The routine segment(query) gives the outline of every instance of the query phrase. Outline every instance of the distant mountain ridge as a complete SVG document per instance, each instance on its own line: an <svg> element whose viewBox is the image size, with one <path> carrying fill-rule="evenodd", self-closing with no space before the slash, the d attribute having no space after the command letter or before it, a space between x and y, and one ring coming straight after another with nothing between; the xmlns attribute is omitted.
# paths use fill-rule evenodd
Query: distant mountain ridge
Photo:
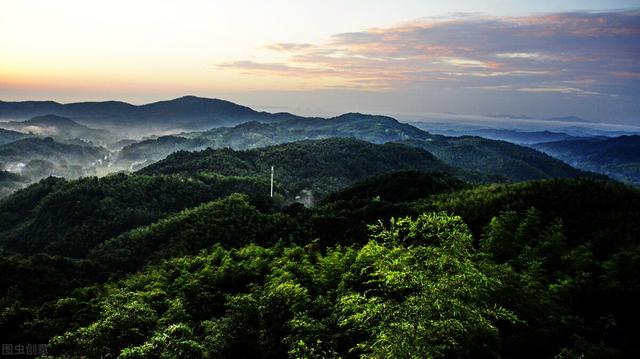
<svg viewBox="0 0 640 359"><path fill-rule="evenodd" d="M577 116L559 116L561 117L557 117L547 118L544 120L551 121L569 122L582 123L591 123L592 121L587 120Z"/></svg>
<svg viewBox="0 0 640 359"><path fill-rule="evenodd" d="M510 119L519 120L532 120L555 121L563 122L586 123L592 123L592 121L587 120L580 117L571 115L565 116L559 116L547 118L542 118L540 119L533 117L525 115L503 114L498 114L494 115L490 115L490 117Z"/></svg>
<svg viewBox="0 0 640 359"><path fill-rule="evenodd" d="M195 132L171 136L162 136L156 139L147 140L125 146L119 155L120 159L128 161L140 161L144 159L159 160L178 150L202 150L208 147L216 148L229 147L236 149L250 149L309 139L325 139L333 137L351 137L374 143L382 143L396 141L411 138L425 138L428 134L408 124L401 123L390 117L353 113L349 113L329 119L319 118L298 118L272 123L262 123L255 121L246 122L232 127L220 127L201 132Z"/></svg>
<svg viewBox="0 0 640 359"><path fill-rule="evenodd" d="M117 126L132 126L153 125L157 126L178 125L186 128L201 129L225 125L234 125L249 121L272 122L299 117L288 113L275 113L259 112L247 107L223 100L203 98L194 96L185 96L172 100L162 101L141 105L133 105L128 103L115 101L95 102L86 102L63 104L51 101L0 102L0 119L26 119L38 116L50 114L67 117L85 124L97 124Z"/></svg>
<svg viewBox="0 0 640 359"><path fill-rule="evenodd" d="M396 142L427 150L449 166L458 167L467 171L484 174L485 180L498 182L560 177L576 177L588 174L572 167L556 159L532 149L501 141L490 140L478 137L463 137L459 138L435 135L388 117L352 113L330 119L308 118L265 124L254 122L246 123L233 127L216 128L208 131L191 133L162 139L145 141L125 147L120 154L120 159L127 160L145 158L160 160L179 149L192 151L204 149L208 147L215 148L251 149L303 140L318 140L338 137L359 139L373 143L383 143Z"/></svg>
<svg viewBox="0 0 640 359"><path fill-rule="evenodd" d="M636 135L630 136L623 136L612 138L601 138L557 141L537 144L533 146L541 151L560 159L579 168L606 174L614 178L622 181L640 184L640 136Z"/></svg>
<svg viewBox="0 0 640 359"><path fill-rule="evenodd" d="M223 100L186 96L177 99L138 106L116 101L75 103L63 105L55 102L0 102L0 118L21 115L32 115L36 112L45 110L52 114L44 118L67 124L77 122L94 126L115 126L127 133L136 132L142 137L153 135L152 139L134 143L122 143L122 150L116 154L119 168L135 170L159 160L179 150L202 150L209 147L216 148L251 149L304 140L319 140L338 137L343 138L353 138L379 144L396 142L427 150L448 165L483 176L486 182L506 182L559 177L576 177L588 174L540 152L510 143L477 137L462 137L458 138L435 135L390 117L355 113L348 113L331 118L300 117L287 113L273 113L261 112ZM543 133L547 138L556 134ZM168 135L177 132L181 135Z"/></svg>
<svg viewBox="0 0 640 359"><path fill-rule="evenodd" d="M528 145L545 142L549 142L573 139L582 139L587 137L573 136L565 133L545 130L543 131L525 131L505 129L484 128L456 129L449 129L445 130L436 128L431 128L427 125L423 123L411 123L415 126L426 131L443 135L456 137L467 136L478 136L488 139L505 141L523 145Z"/></svg>

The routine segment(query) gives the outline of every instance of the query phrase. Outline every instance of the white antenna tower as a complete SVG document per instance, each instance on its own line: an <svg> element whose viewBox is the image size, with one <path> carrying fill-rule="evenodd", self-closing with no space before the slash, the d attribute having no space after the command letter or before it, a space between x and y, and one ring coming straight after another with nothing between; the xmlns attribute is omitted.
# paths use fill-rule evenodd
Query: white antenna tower
<svg viewBox="0 0 640 359"><path fill-rule="evenodd" d="M271 182L270 197L273 197L273 193L274 177L274 166L271 166Z"/></svg>

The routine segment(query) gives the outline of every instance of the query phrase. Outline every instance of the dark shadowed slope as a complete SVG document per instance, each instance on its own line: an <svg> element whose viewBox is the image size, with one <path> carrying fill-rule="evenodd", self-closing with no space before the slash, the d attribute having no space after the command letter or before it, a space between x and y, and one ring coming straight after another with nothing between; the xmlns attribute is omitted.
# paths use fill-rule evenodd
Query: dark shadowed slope
<svg viewBox="0 0 640 359"><path fill-rule="evenodd" d="M445 173L429 173L417 171L400 171L372 177L356 183L340 191L331 194L325 198L322 202L327 203L342 201L352 202L378 200L394 203L401 202L407 202L426 197L434 194L450 192L464 188L467 184Z"/></svg>

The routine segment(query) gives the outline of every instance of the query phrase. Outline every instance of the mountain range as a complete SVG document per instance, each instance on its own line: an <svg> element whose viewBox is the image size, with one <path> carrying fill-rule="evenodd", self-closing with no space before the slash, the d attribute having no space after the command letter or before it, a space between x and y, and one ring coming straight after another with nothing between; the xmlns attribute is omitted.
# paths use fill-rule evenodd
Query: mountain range
<svg viewBox="0 0 640 359"><path fill-rule="evenodd" d="M431 132L453 137L468 136L475 136L489 139L505 141L523 145L529 145L538 143L559 141L564 140L590 138L592 137L583 137L573 136L565 133L552 131L524 131L505 129L493 129L483 128L481 129L473 129L457 130L453 129L445 130L436 130ZM411 124L426 131L430 131L430 126L416 123Z"/></svg>
<svg viewBox="0 0 640 359"><path fill-rule="evenodd" d="M213 127L235 125L243 122L252 121L271 122L289 119L298 117L288 113L275 113L259 112L245 106L238 105L229 101L191 96L186 96L177 99L141 105L134 105L123 102L114 101L96 102L85 102L65 104L50 101L0 102L0 119L9 119L18 120L31 118L35 116L50 115L63 116L87 125L123 127L134 128L144 127L194 129L204 129Z"/></svg>
<svg viewBox="0 0 640 359"><path fill-rule="evenodd" d="M425 150L466 180L473 182L511 182L548 178L566 178L595 175L584 171L600 172L634 184L638 170L626 160L609 167L587 165L577 159L577 154L556 152L536 143L580 140L599 141L607 137L576 137L560 132L542 131L532 132L498 129L475 129L470 132L451 133L436 135L407 123L400 122L391 117L356 113L349 113L331 118L300 117L286 113L270 114L222 100L185 96L178 99L137 106L115 101L78 103L64 105L49 101L39 102L0 102L0 118L38 115L23 121L0 121L0 145L0 168L33 180L52 174L74 178L85 175L104 174L121 170L135 171L163 159L177 151L201 151L208 148L246 150L305 140L319 140L333 138L352 138L377 144L397 143ZM574 168L564 162L572 164L579 169Z"/></svg>
<svg viewBox="0 0 640 359"><path fill-rule="evenodd" d="M380 145L352 139L327 139L314 141L310 140L245 151L236 151L229 149L210 149L199 152L177 152L165 159L130 175L115 174L98 179L88 178L72 181L54 178L46 179L25 190L32 193L57 191L60 195L50 196L44 201L34 197L31 209L23 205L24 215L16 214L15 222L0 223L0 238L9 239L12 248L27 251L42 251L45 245L48 252L59 254L84 253L102 240L106 240L113 231L124 230L122 223L147 224L163 216L166 211L177 211L223 195L239 192L266 196L270 193L268 180L271 165L275 165L275 196L290 203L303 196L310 204L330 193L371 176L402 170L414 170L459 173L425 151L397 144ZM72 225L64 230L56 227L72 212L76 212ZM71 243L86 231L93 233L82 243ZM116 191L117 197L107 202L101 201ZM105 206L116 207L113 213L106 211ZM7 199L7 204L21 197L14 196Z"/></svg>
<svg viewBox="0 0 640 359"><path fill-rule="evenodd" d="M574 167L539 150L592 162L629 164L638 156L637 137L572 139L526 146L474 136L439 136L389 117L352 113L332 118L283 118L261 121L227 117L233 125L186 131L168 136L145 127L145 138L115 138L103 145L87 142L74 131L103 127L53 115L27 121L32 125L61 127L54 139L38 133L3 132L8 141L0 149L0 177L0 225L0 335L6 343L46 343L52 357L193 358L224 357L360 357L478 357L482 358L637 357L637 310L639 266L640 192L635 188Z"/></svg>
<svg viewBox="0 0 640 359"><path fill-rule="evenodd" d="M389 117L352 113L328 119L316 118L296 119L267 124L255 122L249 122L233 127L216 128L206 131L188 133L145 141L124 147L117 160L127 163L143 159L160 160L178 149L187 150L201 150L208 147L215 148L230 147L236 149L248 149L308 139L323 139L335 137L354 138L374 143L396 142L427 150L449 166L458 167L467 171L486 174L486 181L519 181L525 179L533 179L559 177L574 177L586 174L558 160L532 149L501 141L497 141L476 137L450 137L432 134Z"/></svg>
<svg viewBox="0 0 640 359"><path fill-rule="evenodd" d="M319 350L347 358L380 338L380 330L403 349L418 346L441 348L441 342L452 343L445 349L455 357L558 357L558 353L588 353L587 358L610 352L612 357L635 357L638 285L639 190L618 183L588 179L539 180L513 184L471 185L443 173L393 170L398 168L445 169L441 163L426 151L397 144L374 144L351 139L328 139L293 143L245 151L222 149L191 153L179 152L135 174L118 174L74 180L47 178L0 201L0 302L5 304L0 321L0 331L7 342L47 342L50 355L58 357L167 357L205 358L210 357L250 357L257 352L276 358ZM283 193L299 186L333 191L312 208L283 199ZM269 198L268 163L280 160L276 196ZM412 342L405 328L434 327L439 336L420 331ZM372 357L405 357L402 352L374 352Z"/></svg>
<svg viewBox="0 0 640 359"><path fill-rule="evenodd" d="M539 119L525 115L501 114L497 114L495 115L491 115L490 117L510 119L519 120L531 120L554 121L559 122L580 123L592 123L592 121L587 120L577 116L559 116Z"/></svg>
<svg viewBox="0 0 640 359"><path fill-rule="evenodd" d="M574 139L537 144L532 146L578 168L605 174L621 181L640 184L640 135L606 138Z"/></svg>

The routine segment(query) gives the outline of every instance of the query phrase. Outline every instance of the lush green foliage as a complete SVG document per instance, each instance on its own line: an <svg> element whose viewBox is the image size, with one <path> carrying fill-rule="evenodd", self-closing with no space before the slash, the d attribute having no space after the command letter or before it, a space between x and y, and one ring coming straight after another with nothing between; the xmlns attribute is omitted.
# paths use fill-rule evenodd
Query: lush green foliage
<svg viewBox="0 0 640 359"><path fill-rule="evenodd" d="M371 357L440 357L489 354L496 349L498 333L495 323L501 321L514 322L513 314L492 302L491 295L500 284L486 276L475 261L471 235L460 218L439 214L427 214L414 221L408 218L398 219L388 228L380 226L374 228L373 240L359 249L335 247L321 251L314 245L264 248L254 245L227 251L218 246L204 254L170 261L114 284L101 301L100 317L92 323L52 339L52 351L57 354L103 356L114 353L133 358L163 355L167 357L262 357L307 356L313 353L323 356L360 355Z"/></svg>
<svg viewBox="0 0 640 359"><path fill-rule="evenodd" d="M461 215L480 239L479 245L489 256L490 262L506 264L505 271L495 274L510 289L504 293L504 306L514 310L527 325L505 329L505 352L518 357L528 356L535 357L553 355L560 346L565 356L610 357L632 352L637 338L635 326L640 317L635 307L640 294L637 280L640 270L634 259L637 253L640 234L640 192L622 185L582 179L570 181L542 181L505 186L495 185L463 191L434 199L428 204L419 205L419 211L426 208L450 211ZM548 344L540 348L541 342Z"/></svg>
<svg viewBox="0 0 640 359"><path fill-rule="evenodd" d="M236 151L229 149L209 149L199 152L178 152L171 155L166 159L142 169L139 174L175 174L192 175L206 170L224 175L261 176L268 179L271 166L275 166L277 182L284 187L288 195L296 195L305 189L310 190L319 197L370 176L387 172L401 170L450 171L450 168L425 151L395 144L378 145L353 139L329 139L318 141L303 141L246 151Z"/></svg>
<svg viewBox="0 0 640 359"><path fill-rule="evenodd" d="M253 244L273 246L279 241L289 242L306 237L302 225L286 214L278 213L263 213L249 203L246 196L236 194L228 197L201 205L192 209L185 210L149 226L132 230L104 243L91 252L90 258L104 266L111 272L130 272L153 260L195 253L216 243L227 247Z"/></svg>
<svg viewBox="0 0 640 359"><path fill-rule="evenodd" d="M636 306L640 296L640 192L624 185L588 179L550 180L504 185L469 186L442 173L398 172L371 178L331 195L312 209L277 198L264 198L269 183L251 176L258 161L243 151L220 164L203 156L200 162L170 161L171 167L158 166L153 171L176 170L180 175L151 174L125 175L69 181L50 178L0 201L0 234L5 251L1 256L0 335L10 343L49 342L52 354L65 357L181 358L186 357L512 357L621 357L638 357L636 323L640 320ZM305 169L291 174L292 184L307 177ZM304 158L323 173L323 161Z"/></svg>
<svg viewBox="0 0 640 359"><path fill-rule="evenodd" d="M197 153L177 153L169 158L141 171L141 175L113 175L102 178L86 178L76 181L48 179L17 193L0 204L0 243L5 243L7 248L25 254L39 252L83 258L92 248L108 239L135 227L149 224L172 213L236 192L255 196L269 193L269 169L272 164L276 165L276 193L284 195L287 201L301 195L309 203L329 192L340 188L371 175L402 169L442 170L449 168L426 152L397 145L376 145L360 141L335 139L331 140L302 142L247 152L227 150L208 150Z"/></svg>
<svg viewBox="0 0 640 359"><path fill-rule="evenodd" d="M50 178L16 193L0 203L0 237L8 249L27 254L38 252L76 257L84 257L91 248L116 235L138 226L147 225L167 215L231 193L238 192L253 194L268 193L268 183L253 178L235 177L225 177L203 173L193 178L165 176L115 175L99 178L86 178L74 181Z"/></svg>

